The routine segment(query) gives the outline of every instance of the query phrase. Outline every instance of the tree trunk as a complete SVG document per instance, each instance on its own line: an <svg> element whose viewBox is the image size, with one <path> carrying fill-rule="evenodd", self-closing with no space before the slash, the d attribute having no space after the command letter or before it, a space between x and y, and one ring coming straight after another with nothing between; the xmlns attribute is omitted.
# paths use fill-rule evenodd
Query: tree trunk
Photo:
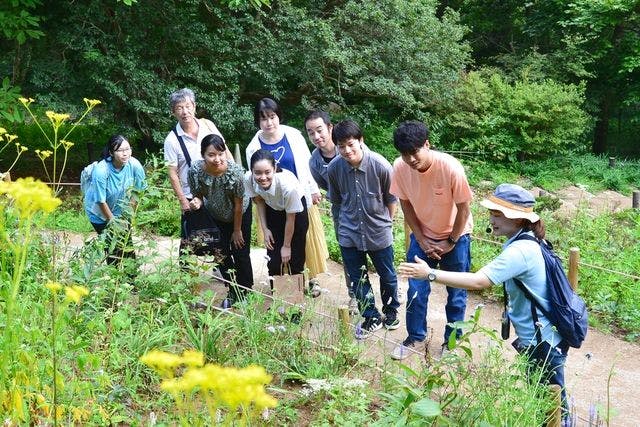
<svg viewBox="0 0 640 427"><path fill-rule="evenodd" d="M611 96L609 93L605 93L601 102L600 103L600 109L598 113L598 117L595 125L594 136L592 147L592 152L595 154L601 154L605 152L607 145L608 129L609 125L611 101Z"/></svg>

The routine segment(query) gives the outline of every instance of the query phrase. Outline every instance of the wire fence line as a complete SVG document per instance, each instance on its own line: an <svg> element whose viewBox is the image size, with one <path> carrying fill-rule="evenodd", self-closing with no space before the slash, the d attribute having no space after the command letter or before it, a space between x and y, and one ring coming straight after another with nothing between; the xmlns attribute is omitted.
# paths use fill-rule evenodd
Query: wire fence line
<svg viewBox="0 0 640 427"><path fill-rule="evenodd" d="M640 276L632 274L611 269L579 260L577 265L597 270L602 271L640 281ZM502 245L502 243L497 241L483 238L473 234L473 239L487 243L498 245ZM73 186L80 186L80 183L69 183L65 182L57 183L45 182L45 184L50 185ZM320 206L319 209L322 213L329 215L332 211L328 208ZM172 190L172 187L156 186L150 186L148 187L162 190ZM397 223L404 220L400 215L396 215L393 220ZM562 261L567 262L566 258L560 257Z"/></svg>

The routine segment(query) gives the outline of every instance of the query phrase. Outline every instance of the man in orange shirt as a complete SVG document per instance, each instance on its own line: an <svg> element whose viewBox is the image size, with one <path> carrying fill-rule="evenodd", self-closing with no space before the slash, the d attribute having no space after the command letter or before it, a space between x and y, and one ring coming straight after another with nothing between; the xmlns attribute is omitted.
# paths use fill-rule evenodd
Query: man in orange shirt
<svg viewBox="0 0 640 427"><path fill-rule="evenodd" d="M464 169L458 160L447 154L432 150L429 141L429 131L424 123L417 121L408 121L400 124L394 133L394 145L401 155L394 163L390 192L399 198L405 219L412 231L407 256L407 262L415 262L414 257L418 256L434 268L439 265L441 270L468 272L471 263L469 234L473 228L470 205L473 195L468 183ZM407 296L406 324L408 335L404 342L393 350L391 357L397 360L403 359L414 353L423 351L427 324L426 320L430 283L435 277L427 279L409 279L409 288ZM466 307L466 290L447 287L448 297L445 310L448 323L463 321ZM444 334L443 352L453 329L447 324Z"/></svg>

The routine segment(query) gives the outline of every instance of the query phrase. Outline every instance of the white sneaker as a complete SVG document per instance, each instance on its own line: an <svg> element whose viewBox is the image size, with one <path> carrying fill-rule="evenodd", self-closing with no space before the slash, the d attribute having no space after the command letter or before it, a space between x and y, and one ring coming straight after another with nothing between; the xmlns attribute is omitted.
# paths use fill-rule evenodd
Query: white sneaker
<svg viewBox="0 0 640 427"><path fill-rule="evenodd" d="M413 340L409 338L407 338L399 345L394 348L390 355L392 359L397 360L403 360L415 354L420 354L424 355L425 349L424 344L424 340L422 341Z"/></svg>

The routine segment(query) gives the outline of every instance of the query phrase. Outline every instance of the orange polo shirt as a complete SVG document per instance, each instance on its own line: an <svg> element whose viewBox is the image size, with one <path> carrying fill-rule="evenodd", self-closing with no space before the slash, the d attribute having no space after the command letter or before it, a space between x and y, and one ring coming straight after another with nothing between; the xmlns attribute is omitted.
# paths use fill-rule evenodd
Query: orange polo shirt
<svg viewBox="0 0 640 427"><path fill-rule="evenodd" d="M419 221L422 233L429 238L439 240L447 239L452 230L457 212L456 203L472 202L473 194L468 183L464 169L460 162L452 156L438 151L432 151L433 157L432 163L428 170L422 173L413 169L399 157L394 161L390 192L402 200L407 200L411 203ZM473 221L470 213L462 234L470 233L473 228Z"/></svg>

